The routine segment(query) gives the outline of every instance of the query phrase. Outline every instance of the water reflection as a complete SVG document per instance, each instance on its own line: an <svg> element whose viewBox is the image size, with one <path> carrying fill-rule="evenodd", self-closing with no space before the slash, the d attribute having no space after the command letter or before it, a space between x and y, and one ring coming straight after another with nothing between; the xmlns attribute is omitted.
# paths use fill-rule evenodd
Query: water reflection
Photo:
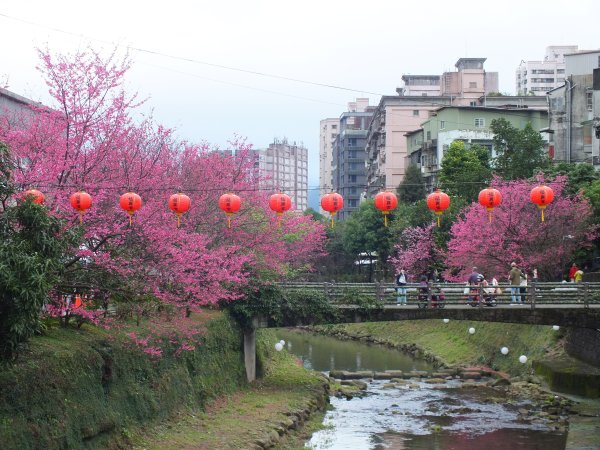
<svg viewBox="0 0 600 450"><path fill-rule="evenodd" d="M492 399L499 396L498 392L484 387L464 388L459 380L449 380L443 385L434 386L414 380L390 388L386 381L371 380L368 384L367 395L361 398L355 397L351 401L331 397L332 409L326 413L324 421L326 428L314 434L306 446L315 450L381 450L388 449L421 450L564 450L566 443L566 434L551 431L544 422L532 423L520 421L518 414L518 408L528 408L528 402L507 405ZM331 338L281 330L277 332L288 344L288 349L301 359L305 367L322 371L334 370L426 370L431 368L426 362L417 361L396 351L349 341L339 341Z"/></svg>
<svg viewBox="0 0 600 450"><path fill-rule="evenodd" d="M366 370L380 371L389 370L429 370L433 367L425 361L418 361L407 355L395 350L365 344L354 341L341 341L327 337L305 333L299 333L281 329L277 331L278 339L283 339L287 342L288 350L300 358L306 368L320 371L343 370L355 371Z"/></svg>

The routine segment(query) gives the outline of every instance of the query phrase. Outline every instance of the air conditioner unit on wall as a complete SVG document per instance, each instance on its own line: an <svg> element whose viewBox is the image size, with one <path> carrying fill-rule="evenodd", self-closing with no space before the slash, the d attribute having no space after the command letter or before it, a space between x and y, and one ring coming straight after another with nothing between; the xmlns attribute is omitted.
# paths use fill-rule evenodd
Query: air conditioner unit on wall
<svg viewBox="0 0 600 450"><path fill-rule="evenodd" d="M595 165L600 165L600 156L592 156L592 164Z"/></svg>

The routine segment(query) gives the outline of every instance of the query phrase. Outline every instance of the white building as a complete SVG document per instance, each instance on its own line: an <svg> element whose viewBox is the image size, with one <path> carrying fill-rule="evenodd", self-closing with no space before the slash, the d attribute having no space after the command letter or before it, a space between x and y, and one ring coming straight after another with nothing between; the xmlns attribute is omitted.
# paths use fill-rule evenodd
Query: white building
<svg viewBox="0 0 600 450"><path fill-rule="evenodd" d="M320 125L319 140L320 144L319 153L319 185L320 197L330 192L333 187L332 171L333 157L333 145L339 132L340 121L339 118L328 118L320 121Z"/></svg>
<svg viewBox="0 0 600 450"><path fill-rule="evenodd" d="M290 144L285 138L281 140L275 139L273 143L266 149L249 150L249 156L254 156L258 167L262 176L268 179L261 187L285 193L291 197L293 209L304 211L308 206L308 149L301 144Z"/></svg>
<svg viewBox="0 0 600 450"><path fill-rule="evenodd" d="M546 54L543 61L524 61L522 60L516 71L516 89L517 95L538 95L545 96L547 92L555 88L564 84L565 78L565 54L575 53L579 50L577 45L569 45L565 46L550 46L546 48Z"/></svg>

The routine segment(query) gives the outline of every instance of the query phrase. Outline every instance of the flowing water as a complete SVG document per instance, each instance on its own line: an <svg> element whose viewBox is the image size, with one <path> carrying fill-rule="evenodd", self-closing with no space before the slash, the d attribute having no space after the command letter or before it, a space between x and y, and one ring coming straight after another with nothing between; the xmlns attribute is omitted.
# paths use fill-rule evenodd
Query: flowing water
<svg viewBox="0 0 600 450"><path fill-rule="evenodd" d="M371 380L364 396L349 400L331 397L332 409L326 413L324 421L325 428L312 436L306 447L318 450L372 450L394 449L417 450L561 450L565 449L566 435L552 430L542 421L533 424L519 419L518 409L529 407L528 402L505 404L497 391L484 387L463 388L460 381L452 380L440 385L432 385L415 380L390 388L387 381ZM305 367L327 373L331 370L369 370L373 371L396 370L410 371L432 369L429 364L393 350L351 341L341 341L327 337L278 329L278 338L286 341L286 349L301 359Z"/></svg>

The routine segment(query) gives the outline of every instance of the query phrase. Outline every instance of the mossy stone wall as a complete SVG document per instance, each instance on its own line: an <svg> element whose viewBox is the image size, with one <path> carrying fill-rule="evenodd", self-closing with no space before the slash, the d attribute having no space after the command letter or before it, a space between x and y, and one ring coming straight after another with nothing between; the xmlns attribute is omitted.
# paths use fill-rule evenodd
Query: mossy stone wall
<svg viewBox="0 0 600 450"><path fill-rule="evenodd" d="M130 341L109 336L107 332L97 329L68 330L52 329L47 335L33 340L28 354L24 354L14 363L0 365L0 441L2 449L37 449L102 448L128 436L128 427L167 417L177 409L185 406L202 407L209 398L235 390L246 383L240 331L226 316L207 322L207 330L196 349L177 356L173 353L159 358L151 357L130 345Z"/></svg>

